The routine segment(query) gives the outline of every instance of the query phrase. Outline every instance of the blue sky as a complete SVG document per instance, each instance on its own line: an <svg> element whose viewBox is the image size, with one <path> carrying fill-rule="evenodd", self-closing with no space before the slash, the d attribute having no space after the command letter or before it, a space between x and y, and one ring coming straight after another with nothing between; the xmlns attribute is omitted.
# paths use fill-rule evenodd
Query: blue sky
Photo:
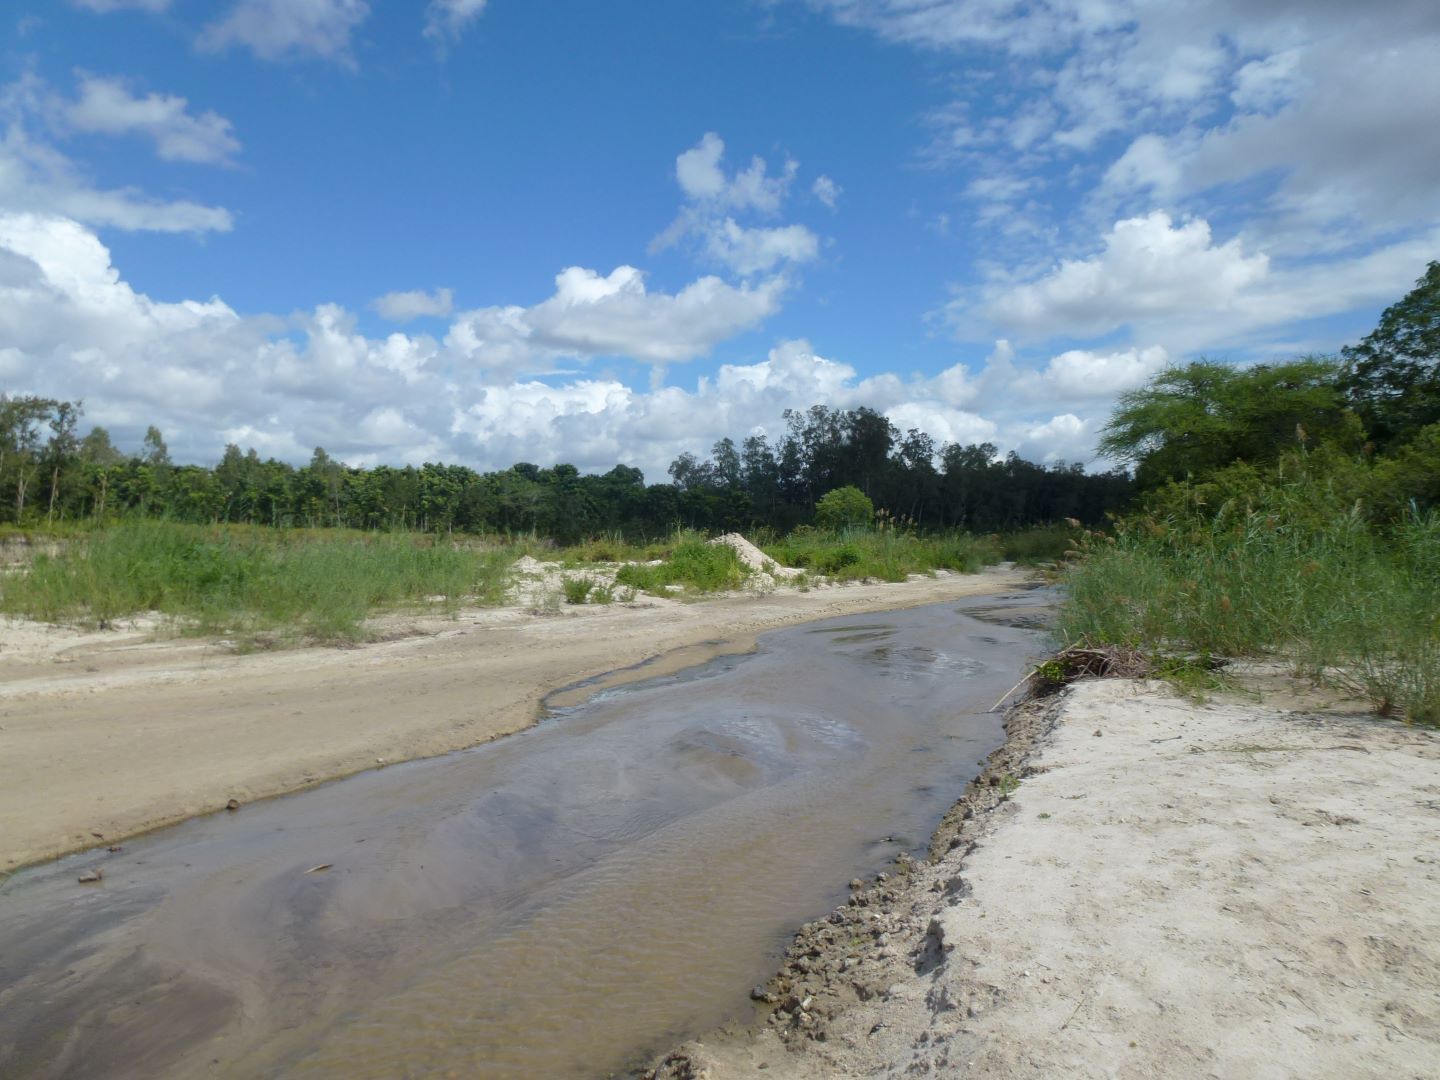
<svg viewBox="0 0 1440 1080"><path fill-rule="evenodd" d="M488 0L17 0L0 26L0 388L75 398L125 446L157 423L178 457L209 462L228 441L299 461L317 444L354 463L568 461L593 470L624 460L659 480L669 459L727 436L780 432L785 407L870 405L943 441L989 441L1037 459L1087 460L1113 399L1169 364L1203 354L1243 362L1335 348L1362 335L1440 252L1440 7L1426 0L1356 5L1338 0L1026 0L771 0L592 3Z"/></svg>

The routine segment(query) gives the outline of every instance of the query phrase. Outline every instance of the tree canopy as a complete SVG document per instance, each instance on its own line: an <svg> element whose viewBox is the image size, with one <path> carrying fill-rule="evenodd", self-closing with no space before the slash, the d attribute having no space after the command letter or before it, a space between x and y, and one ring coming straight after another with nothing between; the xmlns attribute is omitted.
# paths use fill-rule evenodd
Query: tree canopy
<svg viewBox="0 0 1440 1080"><path fill-rule="evenodd" d="M1147 386L1123 395L1102 434L1099 449L1110 457L1136 465L1136 480L1142 489L1154 488L1168 481L1202 476L1241 460L1256 464L1274 461L1284 452L1299 445L1334 442L1358 445L1360 434L1338 385L1339 364L1325 358L1309 358L1246 368L1203 360L1162 372Z"/></svg>
<svg viewBox="0 0 1440 1080"><path fill-rule="evenodd" d="M1383 449L1412 439L1424 426L1440 422L1440 262L1431 262L1411 293L1384 311L1377 327L1358 344L1341 350L1345 366L1341 386L1374 442Z"/></svg>

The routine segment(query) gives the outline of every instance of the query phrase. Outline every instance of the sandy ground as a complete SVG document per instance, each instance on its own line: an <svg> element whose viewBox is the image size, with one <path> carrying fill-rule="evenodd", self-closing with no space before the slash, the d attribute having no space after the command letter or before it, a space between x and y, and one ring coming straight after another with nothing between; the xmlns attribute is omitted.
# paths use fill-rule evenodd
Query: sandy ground
<svg viewBox="0 0 1440 1080"><path fill-rule="evenodd" d="M830 1079L856 1076L1340 1078L1440 1076L1440 734L1370 717L1230 699L1197 706L1154 684L1102 680L1074 685L1054 704L1030 703L1010 717L1011 738L937 834L938 863L900 864L886 882L856 883L850 904L801 931L782 971L767 987L757 1030L721 1033L680 1050L659 1071L665 1077Z"/></svg>
<svg viewBox="0 0 1440 1080"><path fill-rule="evenodd" d="M141 621L110 632L90 633L22 623L0 624L0 872L222 808L233 798L242 804L376 766L463 748L521 729L537 720L544 696L560 687L669 654L645 673L704 659L715 651L748 648L761 631L808 620L1011 590L1031 579L1026 572L994 567L979 575L945 575L889 585L857 585L739 595L692 603L645 598L634 604L576 607L552 604L543 615L524 602L508 608L462 611L457 618L391 619L385 627L395 639L355 649L314 648L238 656L227 643L189 639L155 640L155 625Z"/></svg>

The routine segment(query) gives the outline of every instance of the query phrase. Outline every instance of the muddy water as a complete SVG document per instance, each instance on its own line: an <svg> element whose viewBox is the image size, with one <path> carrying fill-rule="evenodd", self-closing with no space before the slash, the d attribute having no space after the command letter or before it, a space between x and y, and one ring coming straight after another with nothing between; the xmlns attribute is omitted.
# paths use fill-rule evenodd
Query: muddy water
<svg viewBox="0 0 1440 1080"><path fill-rule="evenodd" d="M1024 626L1043 595L973 600L980 621L953 604L818 623L764 635L756 652L625 685L606 684L584 704L566 704L534 729L468 752L392 767L126 842L121 853L91 852L15 876L0 894L0 1074L9 1077L592 1077L622 1071L672 1042L749 1013L748 988L766 978L794 927L841 902L848 879L879 870L902 850L916 851L1002 730L988 707L1018 679L1039 638ZM101 867L103 882L80 886L77 875Z"/></svg>

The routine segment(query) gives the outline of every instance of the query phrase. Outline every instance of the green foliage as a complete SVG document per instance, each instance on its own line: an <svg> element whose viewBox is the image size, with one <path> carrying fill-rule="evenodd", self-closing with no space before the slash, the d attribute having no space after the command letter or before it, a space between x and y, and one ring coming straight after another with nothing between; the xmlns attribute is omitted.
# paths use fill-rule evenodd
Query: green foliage
<svg viewBox="0 0 1440 1080"><path fill-rule="evenodd" d="M1414 437L1422 428L1440 422L1440 262L1431 262L1412 292L1385 310L1378 325L1360 344L1342 350L1345 367L1341 385L1364 422L1365 428L1381 449L1389 449Z"/></svg>
<svg viewBox="0 0 1440 1080"><path fill-rule="evenodd" d="M593 579L584 576L574 577L566 576L562 582L562 590L566 604L577 605L583 605L596 585Z"/></svg>
<svg viewBox="0 0 1440 1080"><path fill-rule="evenodd" d="M1023 565L1058 562L1071 547L1080 524L1077 520L1073 525L1061 525L1045 526L1003 534L999 539L1004 559Z"/></svg>
<svg viewBox="0 0 1440 1080"><path fill-rule="evenodd" d="M1400 710L1413 720L1440 724L1440 515L1412 512L1392 524L1376 524L1323 474L1303 470L1264 481L1245 477L1244 492L1217 505L1183 501L1184 488L1170 489L1165 516L1147 515L1120 522L1113 537L1089 539L1084 556L1068 570L1060 627L1067 639L1121 645L1172 654L1188 651L1227 657L1279 654L1312 678L1338 680L1369 695L1380 711Z"/></svg>
<svg viewBox="0 0 1440 1080"><path fill-rule="evenodd" d="M1148 386L1122 395L1098 445L1101 453L1135 464L1137 482L1145 490L1176 480L1201 479L1238 461L1261 464L1274 461L1287 451L1311 445L1334 444L1357 450L1363 438L1357 419L1347 411L1338 383L1339 366L1331 360L1309 358L1278 364L1244 368L1204 361L1160 373Z"/></svg>
<svg viewBox="0 0 1440 1080"><path fill-rule="evenodd" d="M978 538L956 530L927 537L891 530L823 530L802 528L761 548L775 562L841 580L877 579L890 582L903 581L910 573L925 573L940 569L970 574L1001 559L1000 545L992 538Z"/></svg>
<svg viewBox="0 0 1440 1080"><path fill-rule="evenodd" d="M831 530L865 526L870 524L874 517L874 506L870 498L854 486L847 485L826 493L816 504L816 523L819 528Z"/></svg>
<svg viewBox="0 0 1440 1080"><path fill-rule="evenodd" d="M631 564L621 567L616 576L616 583L659 595L668 594L666 586L677 585L702 593L735 589L742 586L750 571L740 560L733 548L722 544L711 544L688 534L684 534L672 547L664 561L658 565Z"/></svg>
<svg viewBox="0 0 1440 1080"><path fill-rule="evenodd" d="M28 572L0 578L0 611L50 621L76 621L105 625L130 615L151 611L175 618L182 631L250 635L272 633L322 641L353 640L364 636L363 621L373 610L440 596L452 611L464 597L468 602L493 603L501 599L511 554L505 551L459 546L427 536L195 526L165 522L139 521L96 530L72 541L57 554L37 556Z"/></svg>

